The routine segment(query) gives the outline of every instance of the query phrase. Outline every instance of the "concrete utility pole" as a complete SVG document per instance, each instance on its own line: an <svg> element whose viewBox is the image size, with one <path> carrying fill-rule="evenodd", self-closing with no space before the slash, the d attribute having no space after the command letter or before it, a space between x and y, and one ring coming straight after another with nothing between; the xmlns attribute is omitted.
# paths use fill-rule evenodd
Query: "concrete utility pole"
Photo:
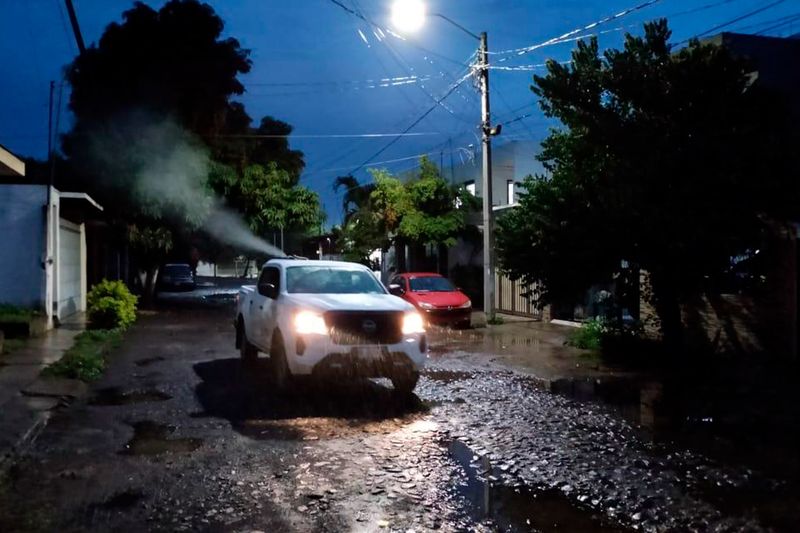
<svg viewBox="0 0 800 533"><path fill-rule="evenodd" d="M495 132L491 129L490 113L488 45L486 32L481 32L480 37L480 44L478 62L480 82L481 102L482 158L482 191L483 199L482 210L483 232L483 261L484 289L483 306L487 319L494 319L494 294L495 290L494 261L493 208L491 138Z"/></svg>
<svg viewBox="0 0 800 533"><path fill-rule="evenodd" d="M478 64L479 85L481 94L481 119L483 172L482 177L483 217L483 262L484 290L483 309L488 319L494 319L494 298L495 284L493 223L491 137L500 133L501 125L492 129L490 116L488 40L486 31L478 35L441 13L432 13L431 15L442 19L471 37L479 41ZM393 7L393 22L402 31L416 31L423 25L427 15L424 3L420 0L395 0Z"/></svg>
<svg viewBox="0 0 800 533"><path fill-rule="evenodd" d="M85 52L85 46L75 11L72 0L65 0L67 10L70 21L74 34L80 55Z"/></svg>

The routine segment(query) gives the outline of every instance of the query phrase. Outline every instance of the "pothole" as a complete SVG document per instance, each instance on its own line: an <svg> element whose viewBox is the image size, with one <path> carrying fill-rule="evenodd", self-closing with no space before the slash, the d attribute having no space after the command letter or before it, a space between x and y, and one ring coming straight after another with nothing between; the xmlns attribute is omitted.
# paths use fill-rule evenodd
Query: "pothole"
<svg viewBox="0 0 800 533"><path fill-rule="evenodd" d="M490 520L502 531L535 531L540 532L577 531L589 533L614 533L630 531L620 526L611 524L599 514L581 506L559 490L550 488L510 487L499 482L502 472L491 465L486 457L480 458L463 442L456 440L448 443L448 452L466 471L466 482L455 485L456 491L467 500L470 511L476 520Z"/></svg>
<svg viewBox="0 0 800 533"><path fill-rule="evenodd" d="M98 390L89 402L90 405L105 406L115 406L139 403L165 401L171 399L172 396L161 391L155 390L139 390L123 391L115 387Z"/></svg>
<svg viewBox="0 0 800 533"><path fill-rule="evenodd" d="M202 445L202 439L192 438L169 438L170 433L174 432L174 428L166 425L156 423L152 421L141 421L133 424L134 436L126 445L124 450L120 453L127 455L142 455L149 456L167 453L184 453L193 452Z"/></svg>
<svg viewBox="0 0 800 533"><path fill-rule="evenodd" d="M128 489L122 492L115 493L104 502L103 502L102 507L108 509L124 509L132 507L144 497L144 493L139 490Z"/></svg>

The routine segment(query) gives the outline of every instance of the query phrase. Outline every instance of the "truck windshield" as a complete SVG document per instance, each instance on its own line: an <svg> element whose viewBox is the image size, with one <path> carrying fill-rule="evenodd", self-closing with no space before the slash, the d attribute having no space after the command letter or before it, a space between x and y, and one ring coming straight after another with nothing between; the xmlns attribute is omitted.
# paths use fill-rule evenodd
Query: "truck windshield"
<svg viewBox="0 0 800 533"><path fill-rule="evenodd" d="M383 287L371 273L362 270L325 266L298 266L288 268L286 273L287 281L287 293L334 294L385 294Z"/></svg>

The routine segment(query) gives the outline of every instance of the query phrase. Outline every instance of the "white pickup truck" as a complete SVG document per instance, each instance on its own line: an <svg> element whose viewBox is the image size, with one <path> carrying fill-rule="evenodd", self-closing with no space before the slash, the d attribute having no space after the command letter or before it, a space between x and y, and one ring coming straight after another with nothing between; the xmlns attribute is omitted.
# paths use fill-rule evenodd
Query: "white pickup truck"
<svg viewBox="0 0 800 533"><path fill-rule="evenodd" d="M405 393L413 391L427 356L427 340L422 318L411 304L390 294L370 270L359 264L345 262L285 259L274 259L267 262L262 269L256 286L243 286L238 294L235 324L236 342L244 363L254 363L260 351L269 354L270 365L274 380L278 386L286 386L294 375L309 375L340 378L377 377L390 378L396 390Z"/></svg>

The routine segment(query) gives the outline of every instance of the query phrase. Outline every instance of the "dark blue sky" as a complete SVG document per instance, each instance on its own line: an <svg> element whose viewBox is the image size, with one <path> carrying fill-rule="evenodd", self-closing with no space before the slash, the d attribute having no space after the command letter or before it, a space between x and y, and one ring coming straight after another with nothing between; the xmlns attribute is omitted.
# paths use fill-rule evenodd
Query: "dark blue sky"
<svg viewBox="0 0 800 533"><path fill-rule="evenodd" d="M271 115L293 124L297 135L370 134L401 132L433 104L466 69L465 64L477 43L440 19L432 18L413 39L414 44L389 36L379 40L372 27L327 0L218 0L209 2L226 23L226 34L237 37L244 47L252 50L253 69L243 80L248 92L241 98L253 118ZM62 69L77 52L62 0L0 0L0 143L20 155L44 156L47 148L48 81L60 81ZM537 44L646 1L642 0L429 0L429 12L443 12L474 32L488 31L490 50L496 52ZM675 43L762 8L767 9L726 26L723 30L784 35L800 32L800 21L775 27L789 15L800 13L800 0L664 0L598 27L602 47L619 47L624 31L639 32L644 21L663 16L670 18ZM480 108L477 93L467 81L411 131L430 134L403 138L375 159L394 172L414 167L414 155L428 152L449 164L451 150L456 164L470 144L475 145ZM307 170L301 181L322 194L332 223L340 219L339 201L330 189L333 178L359 166L388 142L392 137L352 138L297 138L291 143L306 153ZM530 112L531 116L507 125L497 143L518 139L541 139L547 126L529 89L532 72L492 70L492 110L495 121L508 121ZM126 0L74 0L86 43L95 43L108 23L116 20L133 3ZM497 66L538 65L548 58L567 60L574 42L542 47L524 55L502 54L491 57ZM384 27L392 27L389 18L391 0L340 0ZM425 81L375 88L368 80L413 76L419 76ZM65 110L61 119L61 130L69 129L70 119ZM158 8L163 0L144 2ZM367 179L363 168L356 176Z"/></svg>

